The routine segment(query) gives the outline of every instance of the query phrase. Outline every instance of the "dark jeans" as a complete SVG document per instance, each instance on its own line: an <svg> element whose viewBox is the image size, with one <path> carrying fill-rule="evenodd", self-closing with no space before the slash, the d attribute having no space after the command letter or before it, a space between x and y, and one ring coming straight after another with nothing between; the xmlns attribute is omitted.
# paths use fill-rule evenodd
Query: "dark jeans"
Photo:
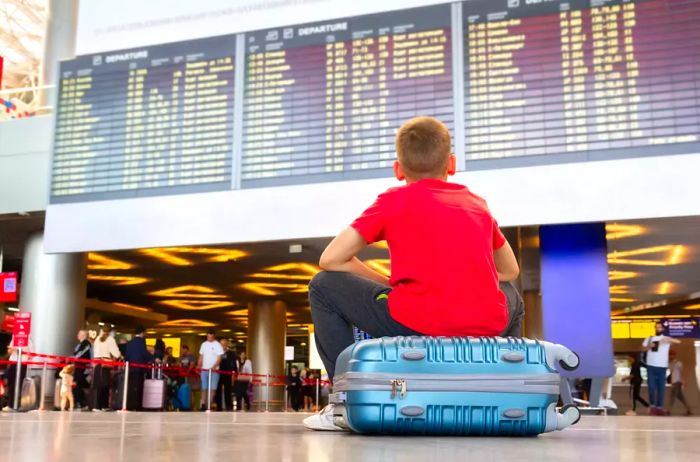
<svg viewBox="0 0 700 462"><path fill-rule="evenodd" d="M218 385L216 393L216 397L217 407L219 411L226 409L227 410L233 410L232 393L232 376L227 374L222 373L220 376Z"/></svg>
<svg viewBox="0 0 700 462"><path fill-rule="evenodd" d="M664 404L664 400L667 368L652 366L647 366L647 371L648 377L647 381L649 390L649 401L651 406L659 408L663 408Z"/></svg>
<svg viewBox="0 0 700 462"><path fill-rule="evenodd" d="M76 368L74 376L75 378L75 387L74 392L75 406L79 408L88 406L88 402L86 390L90 388L85 369L80 368ZM78 366L82 366L82 364Z"/></svg>
<svg viewBox="0 0 700 462"><path fill-rule="evenodd" d="M90 404L92 409L105 409L109 408L109 397L111 378L111 372L112 368L98 364L93 370L92 387L90 392L91 394L91 402Z"/></svg>
<svg viewBox="0 0 700 462"><path fill-rule="evenodd" d="M390 292L390 288L353 274L342 272L319 272L310 282L309 291L312 319L315 326L315 339L318 351L331 380L334 374L336 359L343 350L354 342L353 325L374 337L423 335L393 320L389 312L387 297L377 300L377 296ZM524 314L524 304L514 285L507 283L500 286L508 298L509 321L502 335L520 337L522 321Z"/></svg>
<svg viewBox="0 0 700 462"><path fill-rule="evenodd" d="M250 403L250 399L248 395L248 390L249 380L236 380L234 386L234 390L236 397L237 406L237 410L242 410L242 401L245 401L247 410L250 410L251 405Z"/></svg>
<svg viewBox="0 0 700 462"><path fill-rule="evenodd" d="M636 411L637 402L641 403L644 407L649 407L649 403L641 397L640 391L642 383L640 382L633 382L631 385L633 408L632 411Z"/></svg>

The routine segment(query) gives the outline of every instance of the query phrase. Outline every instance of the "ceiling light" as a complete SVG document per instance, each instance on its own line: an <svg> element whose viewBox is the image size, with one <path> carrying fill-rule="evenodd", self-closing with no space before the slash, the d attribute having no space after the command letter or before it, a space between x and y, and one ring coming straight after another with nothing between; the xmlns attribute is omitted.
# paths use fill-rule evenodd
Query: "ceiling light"
<svg viewBox="0 0 700 462"><path fill-rule="evenodd" d="M165 337L170 337L173 335L169 333L166 333L162 335Z"/></svg>
<svg viewBox="0 0 700 462"><path fill-rule="evenodd" d="M93 270L127 270L131 269L135 266L129 263L112 258L106 256L95 252L90 252L88 255L88 269Z"/></svg>
<svg viewBox="0 0 700 462"><path fill-rule="evenodd" d="M614 264L648 266L662 266L673 265L681 263L682 256L686 248L682 245L670 245L664 245L637 249L625 251L614 251L608 254L608 264ZM664 259L645 259L629 258L649 255L651 254L666 254Z"/></svg>
<svg viewBox="0 0 700 462"><path fill-rule="evenodd" d="M127 286L128 285L137 285L145 283L149 281L149 279L144 277L120 276L115 276L92 274L87 274L87 280L98 281L113 282L117 285Z"/></svg>
<svg viewBox="0 0 700 462"><path fill-rule="evenodd" d="M303 249L303 246L300 244L293 244L289 246L289 253L291 254L302 253Z"/></svg>
<svg viewBox="0 0 700 462"><path fill-rule="evenodd" d="M13 312L19 312L20 310L19 308L15 307L8 307L7 310Z"/></svg>
<svg viewBox="0 0 700 462"><path fill-rule="evenodd" d="M115 303L111 303L116 306L125 308L138 311L148 312L152 311L151 309L133 305L129 304L114 302Z"/></svg>
<svg viewBox="0 0 700 462"><path fill-rule="evenodd" d="M164 263L176 266L190 266L194 264L193 260L181 256L180 254L202 256L206 256L205 262L223 262L234 261L249 255L243 250L196 247L169 247L164 248L140 249L140 253L154 258Z"/></svg>
<svg viewBox="0 0 700 462"><path fill-rule="evenodd" d="M220 331L226 333L231 332L231 329L223 329Z"/></svg>
<svg viewBox="0 0 700 462"><path fill-rule="evenodd" d="M158 324L158 325L164 327L213 327L216 325L213 323L199 320L195 319L181 319L177 320L166 321Z"/></svg>
<svg viewBox="0 0 700 462"><path fill-rule="evenodd" d="M273 296L277 295L281 292L296 293L303 293L308 292L308 286L305 284L283 283L259 282L252 282L240 284L241 288L249 291L258 295ZM281 290L272 290L274 289L283 289Z"/></svg>
<svg viewBox="0 0 700 462"><path fill-rule="evenodd" d="M151 335L154 335L158 332L155 330L148 330L144 333Z"/></svg>
<svg viewBox="0 0 700 462"><path fill-rule="evenodd" d="M212 299L224 299L228 297L224 294L219 294L216 290L206 286L198 285L184 285L151 292L148 295L160 297L176 297L189 298Z"/></svg>
<svg viewBox="0 0 700 462"><path fill-rule="evenodd" d="M606 225L606 240L612 240L625 238L644 234L647 230L642 226L638 225L613 223Z"/></svg>
<svg viewBox="0 0 700 462"><path fill-rule="evenodd" d="M700 310L700 303L698 304L689 305L682 308L685 310Z"/></svg>
<svg viewBox="0 0 700 462"><path fill-rule="evenodd" d="M161 300L159 303L175 308L186 310L195 310L197 311L208 310L233 306L234 302L224 301L194 300L168 299L170 300Z"/></svg>
<svg viewBox="0 0 700 462"><path fill-rule="evenodd" d="M365 261L368 266L384 276L390 277L391 275L390 263L390 259L373 259Z"/></svg>
<svg viewBox="0 0 700 462"><path fill-rule="evenodd" d="M672 292L675 285L674 283L668 281L664 281L658 285L658 287L656 291L656 294L661 295L666 295Z"/></svg>
<svg viewBox="0 0 700 462"><path fill-rule="evenodd" d="M615 303L630 303L636 301L636 299L632 298L615 297L611 297L610 300L610 302Z"/></svg>
<svg viewBox="0 0 700 462"><path fill-rule="evenodd" d="M98 322L99 327L100 326L104 326L105 325L104 322Z"/></svg>
<svg viewBox="0 0 700 462"><path fill-rule="evenodd" d="M608 272L609 276L609 281L618 280L633 278L637 277L641 273L630 271L611 270Z"/></svg>
<svg viewBox="0 0 700 462"><path fill-rule="evenodd" d="M245 341L241 339L240 340L239 338L238 343L245 343Z"/></svg>
<svg viewBox="0 0 700 462"><path fill-rule="evenodd" d="M629 286L627 285L612 285L614 286L610 286L609 291L610 294L625 294L629 293Z"/></svg>

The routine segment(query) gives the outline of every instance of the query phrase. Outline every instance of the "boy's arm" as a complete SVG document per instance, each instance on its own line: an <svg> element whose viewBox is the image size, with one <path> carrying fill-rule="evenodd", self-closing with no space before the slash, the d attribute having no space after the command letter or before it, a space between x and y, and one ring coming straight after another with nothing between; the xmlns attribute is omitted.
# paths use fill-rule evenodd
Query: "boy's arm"
<svg viewBox="0 0 700 462"><path fill-rule="evenodd" d="M348 227L339 234L327 247L324 251L320 259L319 266L324 270L329 271L348 272L374 281L381 284L389 286L389 279L385 276L377 272L360 261L356 256L367 244L363 237L353 227Z"/></svg>
<svg viewBox="0 0 700 462"><path fill-rule="evenodd" d="M515 280L519 274L519 268L517 260L511 247L507 240L503 245L494 251L494 260L500 281L506 282Z"/></svg>

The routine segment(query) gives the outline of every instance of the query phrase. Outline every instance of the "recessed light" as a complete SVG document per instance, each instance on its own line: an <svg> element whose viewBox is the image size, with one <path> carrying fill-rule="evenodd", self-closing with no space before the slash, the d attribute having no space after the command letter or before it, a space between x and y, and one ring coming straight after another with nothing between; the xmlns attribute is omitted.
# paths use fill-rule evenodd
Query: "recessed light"
<svg viewBox="0 0 700 462"><path fill-rule="evenodd" d="M7 307L8 311L17 312L21 311L20 310L19 308L15 307Z"/></svg>
<svg viewBox="0 0 700 462"><path fill-rule="evenodd" d="M303 249L303 246L300 244L293 244L289 246L289 253L291 254L302 253Z"/></svg>

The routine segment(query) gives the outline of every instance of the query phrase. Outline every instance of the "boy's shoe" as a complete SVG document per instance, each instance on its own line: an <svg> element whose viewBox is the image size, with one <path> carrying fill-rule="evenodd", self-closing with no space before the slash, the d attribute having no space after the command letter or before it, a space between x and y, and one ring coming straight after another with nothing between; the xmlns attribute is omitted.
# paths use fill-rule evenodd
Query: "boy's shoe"
<svg viewBox="0 0 700 462"><path fill-rule="evenodd" d="M334 409L334 404L329 404L320 411L304 419L303 424L306 428L321 431L346 431L334 423L334 417L333 413Z"/></svg>

